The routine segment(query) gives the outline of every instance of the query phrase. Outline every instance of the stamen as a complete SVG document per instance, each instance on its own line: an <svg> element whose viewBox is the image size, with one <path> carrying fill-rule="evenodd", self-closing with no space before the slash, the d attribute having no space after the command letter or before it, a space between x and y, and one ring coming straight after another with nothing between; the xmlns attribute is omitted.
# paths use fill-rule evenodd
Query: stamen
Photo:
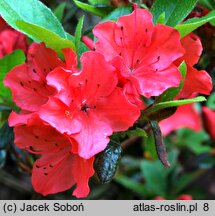
<svg viewBox="0 0 215 216"><path fill-rule="evenodd" d="M65 115L67 118L71 117L71 115L70 111L66 110L65 111Z"/></svg>

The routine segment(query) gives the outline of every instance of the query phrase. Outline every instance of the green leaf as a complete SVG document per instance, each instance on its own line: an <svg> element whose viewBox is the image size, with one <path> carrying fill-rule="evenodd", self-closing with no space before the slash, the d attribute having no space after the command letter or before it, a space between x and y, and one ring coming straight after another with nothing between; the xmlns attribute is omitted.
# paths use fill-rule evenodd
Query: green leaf
<svg viewBox="0 0 215 216"><path fill-rule="evenodd" d="M3 99L9 102L13 101L12 100L11 97L11 93L9 89L3 85L3 81L6 75L10 70L16 66L21 64L25 62L25 55L22 50L17 50L11 53L12 54L7 55L1 59L0 60L0 96L4 98Z"/></svg>
<svg viewBox="0 0 215 216"><path fill-rule="evenodd" d="M215 10L212 11L205 16L200 18L193 18L186 20L188 21L183 22L183 24L180 24L175 27L179 32L181 36L181 38L182 38L188 34L192 32L199 27L210 21L214 21L215 19Z"/></svg>
<svg viewBox="0 0 215 216"><path fill-rule="evenodd" d="M165 24L165 12L164 12L161 14L160 15L158 18L157 23L161 24Z"/></svg>
<svg viewBox="0 0 215 216"><path fill-rule="evenodd" d="M121 175L117 175L114 177L114 181L115 181L123 186L128 189L142 196L150 196L151 194L150 190L142 184L137 182L138 181L132 180L133 179L126 177L128 176Z"/></svg>
<svg viewBox="0 0 215 216"><path fill-rule="evenodd" d="M108 0L88 0L89 3L93 5L110 5L110 1Z"/></svg>
<svg viewBox="0 0 215 216"><path fill-rule="evenodd" d="M84 16L83 16L79 19L75 32L75 45L77 50L79 50L81 38L82 36L82 32L84 20Z"/></svg>
<svg viewBox="0 0 215 216"><path fill-rule="evenodd" d="M156 0L151 9L151 11L153 15L153 22L156 23L159 17L162 13L165 13L165 24L173 27L175 26L185 18L191 11L194 7L197 1L198 0L188 0L190 1L184 0Z"/></svg>
<svg viewBox="0 0 215 216"><path fill-rule="evenodd" d="M215 9L215 1L213 0L199 0L198 2L205 7L210 10L211 10Z"/></svg>
<svg viewBox="0 0 215 216"><path fill-rule="evenodd" d="M119 7L117 8L110 13L101 20L101 22L103 22L109 20L117 21L120 16L127 15L131 13L132 12L132 8L130 7Z"/></svg>
<svg viewBox="0 0 215 216"><path fill-rule="evenodd" d="M56 17L57 17L60 22L62 22L64 14L65 9L66 7L66 3L64 2L65 3L61 3L58 7L54 9L54 13Z"/></svg>
<svg viewBox="0 0 215 216"><path fill-rule="evenodd" d="M183 61L178 68L180 70L182 77L182 81L180 83L179 87L173 87L168 89L162 94L155 99L156 103L158 103L162 101L163 102L173 100L178 94L183 87L186 75L187 67L185 62Z"/></svg>
<svg viewBox="0 0 215 216"><path fill-rule="evenodd" d="M186 147L196 154L199 154L209 152L211 149L211 147L207 145L204 145L204 142L208 140L209 140L209 136L205 133L207 132L201 131L197 132L190 129L181 129L177 131L178 138L176 143L178 146L182 146Z"/></svg>
<svg viewBox="0 0 215 216"><path fill-rule="evenodd" d="M198 170L196 171L195 171L191 173L184 174L179 178L177 182L175 182L175 192L174 190L175 196L176 196L184 192L183 191L183 190L190 185L205 172L202 170Z"/></svg>
<svg viewBox="0 0 215 216"><path fill-rule="evenodd" d="M9 126L7 121L0 130L0 149L5 149L7 145L11 144L13 141L14 137L13 133L13 129L10 127Z"/></svg>
<svg viewBox="0 0 215 216"><path fill-rule="evenodd" d="M104 17L108 15L108 14L112 9L112 7L102 6L97 6L91 5L81 2L77 0L74 0L74 2L77 6L85 11L93 14L100 17Z"/></svg>
<svg viewBox="0 0 215 216"><path fill-rule="evenodd" d="M62 54L62 51L60 51L64 48L68 48L69 47L73 49L74 50L76 50L73 42L67 39L65 39L61 37L53 32L49 31L49 30L44 28L27 22L20 20L19 19L16 23L19 28L20 29L24 32L25 32L32 38L37 38L38 43L40 41L44 42L47 46L55 50L58 54Z"/></svg>
<svg viewBox="0 0 215 216"><path fill-rule="evenodd" d="M5 150L0 150L0 167L1 169L4 165L6 160L6 156L7 154Z"/></svg>
<svg viewBox="0 0 215 216"><path fill-rule="evenodd" d="M135 170L139 169L141 160L139 159L141 158L131 157L133 156L124 155L121 160L120 162L120 166L122 166L125 171Z"/></svg>
<svg viewBox="0 0 215 216"><path fill-rule="evenodd" d="M215 108L215 92L214 92L208 97L207 102L207 107L209 107L209 108L214 110Z"/></svg>
<svg viewBox="0 0 215 216"><path fill-rule="evenodd" d="M11 110L11 108L7 106L3 105L0 105L0 112L10 112Z"/></svg>
<svg viewBox="0 0 215 216"><path fill-rule="evenodd" d="M85 52L90 50L89 49L81 40L79 43L79 47L77 51L76 51L78 55L78 59L80 59L81 55ZM74 36L67 33L67 35L68 39L74 43L75 43L75 37Z"/></svg>
<svg viewBox="0 0 215 216"><path fill-rule="evenodd" d="M146 131L141 128L137 128L133 130L129 130L125 133L129 136L134 136L147 137L148 136L146 132Z"/></svg>
<svg viewBox="0 0 215 216"><path fill-rule="evenodd" d="M144 154L146 158L151 158L149 159L156 160L158 158L155 145L154 136L151 130L148 134L148 137L147 138L143 138L142 144L144 149Z"/></svg>
<svg viewBox="0 0 215 216"><path fill-rule="evenodd" d="M0 0L0 13L3 18L14 28L20 30L18 26L17 25L17 20L21 20L31 24L36 25L53 32L61 37L66 38L66 35L62 26L58 20L49 8L44 5L41 1L37 0Z"/></svg>
<svg viewBox="0 0 215 216"><path fill-rule="evenodd" d="M143 176L145 180L145 187L155 196L159 195L160 196L166 197L167 195L168 181L167 179L169 174L174 168L176 164L178 155L178 153L177 151L173 151L168 154L168 157L171 164L171 168L168 169L166 168L161 164L159 160L153 161L143 160L141 163L141 171Z"/></svg>
<svg viewBox="0 0 215 216"><path fill-rule="evenodd" d="M96 172L101 183L105 183L110 182L115 174L117 167L119 161L121 157L122 151L121 145L113 142L110 142L104 151L98 154L96 157L94 164L94 168Z"/></svg>
<svg viewBox="0 0 215 216"><path fill-rule="evenodd" d="M198 102L206 101L205 97L202 96L198 96L198 97L190 99L176 100L171 101L167 101L159 103L156 104L156 103L150 106L144 110L142 112L142 116L148 116L152 114L152 113L157 111L163 109L170 107L176 107L187 104Z"/></svg>

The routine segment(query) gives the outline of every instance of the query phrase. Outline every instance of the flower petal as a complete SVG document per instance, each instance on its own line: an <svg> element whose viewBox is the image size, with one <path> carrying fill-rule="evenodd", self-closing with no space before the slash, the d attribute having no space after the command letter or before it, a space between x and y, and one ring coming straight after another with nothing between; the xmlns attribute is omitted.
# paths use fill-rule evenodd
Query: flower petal
<svg viewBox="0 0 215 216"><path fill-rule="evenodd" d="M4 85L7 86L11 89L14 102L21 108L25 110L33 111L37 111L40 107L41 105L46 103L48 99L48 96L54 92L50 89L48 89L44 83L38 82L32 79L31 75L29 74L32 72L32 68L28 65L27 64L23 64L16 67L9 72L6 76L4 80Z"/></svg>
<svg viewBox="0 0 215 216"><path fill-rule="evenodd" d="M81 128L81 124L77 115L77 114L76 110L69 111L71 109L58 99L53 97L49 99L49 100L45 105L40 108L39 115L41 119L42 119L63 134L64 133L71 134L80 132Z"/></svg>
<svg viewBox="0 0 215 216"><path fill-rule="evenodd" d="M53 128L50 126L46 124L40 119L39 120L38 116L34 115L28 120L27 125L17 126L14 128L15 140L15 144L20 148L26 149L32 153L39 154L43 154L50 151L54 152L63 147L66 145L70 145L70 140L69 140L63 135L58 132Z"/></svg>
<svg viewBox="0 0 215 216"><path fill-rule="evenodd" d="M101 119L98 118L94 113L94 111L90 111L86 113L80 111L79 114L80 119L81 117L82 128L80 132L81 133L74 134L70 136L75 139L77 141L78 145L78 154L82 157L86 159L90 158L96 154L104 150L109 142L109 140L108 136L112 135L113 132L109 124Z"/></svg>
<svg viewBox="0 0 215 216"><path fill-rule="evenodd" d="M59 66L65 67L65 63L61 61L57 54L54 50L51 49L46 47L44 43L36 44L38 43L33 43L29 49L28 56L27 55L28 63L34 66L35 72L35 73L39 74L40 77L45 79L46 75L55 68Z"/></svg>
<svg viewBox="0 0 215 216"><path fill-rule="evenodd" d="M133 57L138 47L144 47L150 43L152 30L153 30L152 15L146 10L138 9L129 15L123 16L120 17L117 23L109 21L102 23L97 25L93 30L94 35L98 38L98 42L96 44L96 50L104 54L107 60L111 60L114 56L118 55L122 55L122 56L130 67L133 65Z"/></svg>
<svg viewBox="0 0 215 216"><path fill-rule="evenodd" d="M154 31L152 35L151 42L150 46L146 47L143 54L142 61L140 61L138 67L144 66L149 67L150 65L152 69L157 70L162 70L170 66L173 62L174 61L183 55L184 51L180 41L180 36L179 32L172 28L164 25L159 24L154 27Z"/></svg>
<svg viewBox="0 0 215 216"><path fill-rule="evenodd" d="M182 77L178 69L175 65L172 64L171 66L163 70L154 71L150 71L150 68L144 68L140 68L133 73L135 74L130 76L132 77L130 78L132 82L136 87L141 95L143 95L148 98L152 96L157 96L161 94L167 89L171 87L178 87Z"/></svg>
<svg viewBox="0 0 215 216"><path fill-rule="evenodd" d="M121 89L118 88L114 90L114 91L109 97L100 99L94 112L95 112L98 117L103 121L108 123L111 127L114 132L127 130L129 127L133 126L134 122L137 120L140 115L140 111L138 107L129 102L125 95L124 94Z"/></svg>
<svg viewBox="0 0 215 216"><path fill-rule="evenodd" d="M202 45L199 37L196 35L192 33L186 36L181 39L182 46L183 46L185 50L185 54L181 58L176 61L176 65L180 65L180 63L184 60L188 65L192 66L198 63L198 61L202 52Z"/></svg>
<svg viewBox="0 0 215 216"><path fill-rule="evenodd" d="M33 117L34 115L38 115L37 114L28 112L22 112L22 111L18 114L13 111L10 114L9 118L8 119L9 125L10 127L20 125L27 124L29 119Z"/></svg>
<svg viewBox="0 0 215 216"><path fill-rule="evenodd" d="M66 48L62 50L64 54L65 58L66 66L66 68L74 71L74 73L77 69L76 67L78 63L77 56L75 52L70 48Z"/></svg>
<svg viewBox="0 0 215 216"><path fill-rule="evenodd" d="M185 105L178 107L177 111L170 117L159 122L160 127L163 135L167 135L171 132L181 128L189 128L193 130L198 131L201 129L201 121L199 113L196 111L193 104L187 104L189 105Z"/></svg>
<svg viewBox="0 0 215 216"><path fill-rule="evenodd" d="M188 65L187 66L187 72L184 85L182 89L177 96L177 98L186 98L190 97L193 93L197 93L209 95L212 89L212 80L210 76L206 71L202 70L198 71L198 70Z"/></svg>
<svg viewBox="0 0 215 216"><path fill-rule="evenodd" d="M215 120L215 114L214 110L211 110L211 109L207 107L203 107L202 109L203 123L205 129L212 139L215 140L215 126L214 128Z"/></svg>
<svg viewBox="0 0 215 216"><path fill-rule="evenodd" d="M33 168L32 179L32 183L35 190L39 193L45 195L52 194L64 191L70 188L76 184L76 188L72 194L79 198L87 196L89 192L88 179L94 174L93 165L93 158L86 160L74 154L71 154L69 150L71 146L68 146L57 152L42 155L42 157L36 161Z"/></svg>
<svg viewBox="0 0 215 216"><path fill-rule="evenodd" d="M82 55L81 59L82 67L82 71L80 75L82 79L82 80L86 81L85 86L84 93L87 98L97 97L97 98L101 96L103 97L107 96L113 91L117 84L117 75L115 72L115 68L111 65L105 61L105 59L103 55L97 52L87 52Z"/></svg>

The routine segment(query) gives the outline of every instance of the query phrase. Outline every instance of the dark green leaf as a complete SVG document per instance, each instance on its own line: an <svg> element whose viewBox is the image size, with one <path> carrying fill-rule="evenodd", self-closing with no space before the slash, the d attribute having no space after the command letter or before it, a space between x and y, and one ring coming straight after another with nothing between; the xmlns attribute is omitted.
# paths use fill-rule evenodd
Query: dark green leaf
<svg viewBox="0 0 215 216"><path fill-rule="evenodd" d="M7 155L5 150L0 150L0 167L1 169L4 165L6 160L6 155Z"/></svg>
<svg viewBox="0 0 215 216"><path fill-rule="evenodd" d="M38 41L42 41L49 47L55 50L58 54L62 54L62 51L60 51L64 48L68 48L69 47L75 50L75 46L73 42L67 39L65 39L52 32L47 29L41 27L21 20L19 20L16 22L19 29L20 29L24 32L28 33L28 35L32 38L37 38Z"/></svg>
<svg viewBox="0 0 215 216"><path fill-rule="evenodd" d="M124 155L121 160L120 162L120 166L124 167L123 168L123 170L127 171L137 169L139 169L141 160L139 158L131 157L133 156L128 156Z"/></svg>
<svg viewBox="0 0 215 216"><path fill-rule="evenodd" d="M64 12L66 7L66 3L64 2L65 3L61 3L56 9L55 7L54 13L56 17L57 17L60 22L63 20Z"/></svg>
<svg viewBox="0 0 215 216"><path fill-rule="evenodd" d="M49 8L44 5L41 1L37 0L0 0L0 13L3 18L14 28L22 31L17 25L17 20L21 20L41 27L50 31L63 38L66 38L66 35L62 26L58 20Z"/></svg>
<svg viewBox="0 0 215 216"><path fill-rule="evenodd" d="M191 173L185 174L183 174L178 180L176 184L175 182L175 191L174 191L176 195L177 195L183 192L183 190L187 187L203 174L204 171L202 170L198 170L196 171Z"/></svg>
<svg viewBox="0 0 215 216"><path fill-rule="evenodd" d="M198 97L190 99L176 100L163 102L155 104L154 104L150 106L146 109L143 112L142 110L142 114L143 118L145 115L146 117L151 115L153 113L159 110L160 110L170 107L176 107L187 104L198 102L206 101L205 97L201 96Z"/></svg>
<svg viewBox="0 0 215 216"><path fill-rule="evenodd" d="M181 24L177 25L175 28L179 31L182 38L188 34L192 32L199 27L210 21L215 20L215 10L213 11L212 11L205 16L200 18L193 18L189 19Z"/></svg>
<svg viewBox="0 0 215 216"><path fill-rule="evenodd" d="M11 108L5 105L0 105L0 112L6 112L4 111L9 112L11 111Z"/></svg>
<svg viewBox="0 0 215 216"><path fill-rule="evenodd" d="M207 100L207 107L209 107L209 108L214 110L215 108L215 93L212 93Z"/></svg>
<svg viewBox="0 0 215 216"><path fill-rule="evenodd" d="M177 140L177 144L180 146L184 146L186 147L196 154L206 153L213 149L210 146L206 145L203 143L209 139L209 136L205 133L207 132L201 131L197 132L190 129L181 129L177 131L178 138Z"/></svg>
<svg viewBox="0 0 215 216"><path fill-rule="evenodd" d="M151 195L151 193L145 185L137 182L138 181L132 180L132 179L122 175L117 175L114 177L114 181L115 181L123 186L128 189L137 193L138 194L140 194L142 196L146 196Z"/></svg>
<svg viewBox="0 0 215 216"><path fill-rule="evenodd" d="M108 15L107 14L112 10L112 7L108 7L103 5L103 8L101 5L100 7L98 6L90 5L77 0L74 0L74 2L77 6L85 11L93 14L100 17L104 17Z"/></svg>
<svg viewBox="0 0 215 216"><path fill-rule="evenodd" d="M7 145L11 144L14 138L13 131L14 130L10 127L9 126L7 121L0 130L0 149L5 149Z"/></svg>
<svg viewBox="0 0 215 216"><path fill-rule="evenodd" d="M98 154L96 157L94 164L94 168L96 172L101 183L106 183L112 180L112 179L115 174L120 157L121 159L122 150L121 145L113 142L110 142L104 151Z"/></svg>
<svg viewBox="0 0 215 216"><path fill-rule="evenodd" d="M132 12L132 8L130 7L121 7L117 8L110 13L101 20L101 22L103 22L109 20L117 21L120 16L126 15L131 13Z"/></svg>
<svg viewBox="0 0 215 216"><path fill-rule="evenodd" d="M154 136L151 130L148 134L148 137L143 138L142 144L143 146L145 159L146 158L154 160L158 159L158 158L155 145Z"/></svg>
<svg viewBox="0 0 215 216"><path fill-rule="evenodd" d="M147 135L146 131L141 128L137 128L133 130L129 130L125 133L129 136L134 136L147 137Z"/></svg>
<svg viewBox="0 0 215 216"><path fill-rule="evenodd" d="M208 9L211 10L215 9L215 1L213 0L198 0L199 3Z"/></svg>
<svg viewBox="0 0 215 216"><path fill-rule="evenodd" d="M157 111L150 113L146 116L147 115L142 115L140 118L140 120L146 120L146 119L150 121L160 121L164 119L168 118L176 112L177 108L178 107L166 107L168 108L161 109Z"/></svg>
<svg viewBox="0 0 215 216"><path fill-rule="evenodd" d="M197 1L198 0L188 0L190 1L184 0L156 0L152 7L151 11L153 15L153 22L156 23L159 17L162 13L165 13L165 24L166 24L173 27L175 26L185 18L191 11L194 7Z"/></svg>
<svg viewBox="0 0 215 216"><path fill-rule="evenodd" d="M10 70L16 66L25 62L25 55L22 50L17 50L12 53L6 56L1 59L0 60L0 96L4 98L3 99L10 102L11 100L11 94L9 88L8 88L3 85L3 81L6 75Z"/></svg>
<svg viewBox="0 0 215 216"><path fill-rule="evenodd" d="M171 168L169 169L165 168L160 162L159 160L153 161L143 160L141 164L141 168L142 174L145 180L145 187L155 196L159 195L160 196L166 197L167 195L168 181L167 179L170 172L172 171L176 164L178 153L177 151L173 151L167 155L171 164Z"/></svg>
<svg viewBox="0 0 215 216"><path fill-rule="evenodd" d="M82 32L84 20L84 16L83 16L79 19L75 32L75 43L76 49L78 52L80 45L81 38L82 36Z"/></svg>
<svg viewBox="0 0 215 216"><path fill-rule="evenodd" d="M108 0L88 0L89 3L93 5L110 5L110 1Z"/></svg>

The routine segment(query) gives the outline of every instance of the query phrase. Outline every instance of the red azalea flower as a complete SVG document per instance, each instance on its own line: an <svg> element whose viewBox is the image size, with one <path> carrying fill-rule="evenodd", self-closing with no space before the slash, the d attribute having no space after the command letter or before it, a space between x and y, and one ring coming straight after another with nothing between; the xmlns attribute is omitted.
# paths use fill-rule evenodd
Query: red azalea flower
<svg viewBox="0 0 215 216"><path fill-rule="evenodd" d="M54 89L51 87L46 85L46 77L49 72L55 68L60 66L66 68L71 68L72 70L73 65L76 65L76 57L71 49L65 49L64 52L66 60L66 63L62 62L54 51L50 49L45 47L43 43L39 44L33 43L29 49L27 59L27 63L18 66L11 70L5 77L4 84L10 88L12 92L13 99L18 106L23 109L29 111L36 111L40 108L42 104L46 103L48 101L48 97L54 93Z"/></svg>
<svg viewBox="0 0 215 216"><path fill-rule="evenodd" d="M201 130L201 119L199 114L195 108L194 109L194 104L188 104L186 105L185 105L178 107L176 112L170 117L159 122L160 127L163 135L167 135L171 132L178 129L183 128L189 128L195 131L197 131Z"/></svg>
<svg viewBox="0 0 215 216"><path fill-rule="evenodd" d="M215 140L215 126L214 128L215 122L215 111L210 109L211 108L205 107L202 108L203 124L205 129L212 139Z"/></svg>
<svg viewBox="0 0 215 216"><path fill-rule="evenodd" d="M6 55L17 49L22 49L26 54L28 46L26 36L23 34L13 29L9 26L7 24L0 16L0 58L1 58Z"/></svg>
<svg viewBox="0 0 215 216"><path fill-rule="evenodd" d="M61 192L67 190L76 184L76 188L73 192L73 195L79 198L87 196L89 192L88 179L94 174L93 165L94 158L93 157L87 160L80 157L76 154L71 153L72 147L75 142L74 140L70 140L65 136L61 134L54 129L43 122L36 116L34 115L27 121L27 125L16 126L14 129L15 137L15 144L20 148L27 149L30 153L42 155L39 159L38 158L34 164L32 172L32 183L35 190L39 193L46 195Z"/></svg>
<svg viewBox="0 0 215 216"><path fill-rule="evenodd" d="M208 95L212 89L212 82L211 78L207 72L203 70L199 71L193 67L198 61L200 57L202 51L202 47L201 42L198 36L192 33L188 35L181 40L183 46L185 50L185 54L179 59L175 63L178 67L182 61L185 61L187 66L187 71L183 88L179 93L176 98L178 99L183 98L191 98L195 96L199 93ZM193 105L185 105L178 108L175 114L168 118L163 120L159 124L163 134L166 135L173 131L184 127L192 129L198 132L201 128L201 119L199 113L194 109Z"/></svg>
<svg viewBox="0 0 215 216"><path fill-rule="evenodd" d="M160 196L156 196L158 197L153 198L153 200L166 200L166 199Z"/></svg>
<svg viewBox="0 0 215 216"><path fill-rule="evenodd" d="M148 98L152 96L157 96L159 95L168 88L178 86L181 79L181 75L177 68L173 63L177 59L183 55L183 49L180 42L180 35L174 28L159 24L155 26L153 25L151 13L143 9L135 9L133 13L129 15L120 17L117 23L110 21L105 22L97 25L93 30L94 35L98 38L98 42L96 44L96 50L104 54L106 59L116 66L122 79L120 84L130 82L134 85L138 92L140 94Z"/></svg>
<svg viewBox="0 0 215 216"><path fill-rule="evenodd" d="M0 32L1 32L6 29L9 28L10 28L3 18L1 16L0 18Z"/></svg>
<svg viewBox="0 0 215 216"><path fill-rule="evenodd" d="M178 197L174 199L176 200L193 200L193 197L191 195L185 194L183 194Z"/></svg>
<svg viewBox="0 0 215 216"><path fill-rule="evenodd" d="M117 83L117 78L114 67L106 62L103 55L96 52L85 52L81 58L82 68L81 72L75 74L62 68L58 68L53 71L47 76L48 84L56 88L58 93L54 97L50 97L49 101L41 109L39 113L40 117L45 121L62 133L66 133L72 137L77 141L78 145L76 149L72 152L77 152L82 157L87 159L105 149L109 141L109 136L115 131L123 131L128 129L136 121L140 114L139 109L128 101L121 90L116 87Z"/></svg>
<svg viewBox="0 0 215 216"><path fill-rule="evenodd" d="M82 40L82 41L90 50L94 50L95 49L94 46L94 41L90 38L87 36L83 36L81 40Z"/></svg>
<svg viewBox="0 0 215 216"><path fill-rule="evenodd" d="M192 33L181 39L182 46L183 46L185 50L185 54L179 59L174 63L178 66L179 66L182 61L185 61L187 65L187 71L184 85L177 98L186 98L190 97L193 93L199 93L209 95L211 90L212 90L212 82L211 78L207 72L203 70L198 71L198 70L193 67L194 65L198 63L200 56L202 52L202 47L201 42L198 36Z"/></svg>

